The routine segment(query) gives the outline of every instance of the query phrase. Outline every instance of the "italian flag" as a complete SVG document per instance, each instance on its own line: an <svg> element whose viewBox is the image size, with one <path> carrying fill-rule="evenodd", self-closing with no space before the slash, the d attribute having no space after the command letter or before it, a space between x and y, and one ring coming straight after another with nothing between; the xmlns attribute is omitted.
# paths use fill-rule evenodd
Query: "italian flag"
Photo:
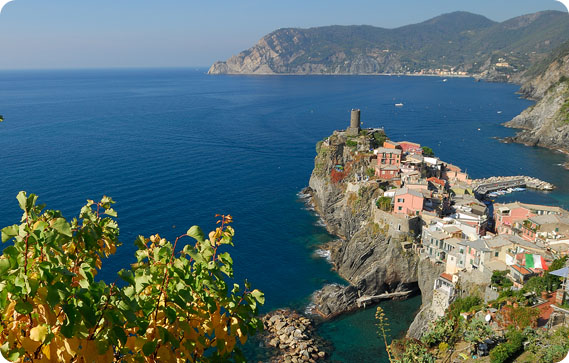
<svg viewBox="0 0 569 363"><path fill-rule="evenodd" d="M527 268L531 268L542 269L547 270L547 266L545 261L542 256L535 254L526 254L525 257L525 265Z"/></svg>

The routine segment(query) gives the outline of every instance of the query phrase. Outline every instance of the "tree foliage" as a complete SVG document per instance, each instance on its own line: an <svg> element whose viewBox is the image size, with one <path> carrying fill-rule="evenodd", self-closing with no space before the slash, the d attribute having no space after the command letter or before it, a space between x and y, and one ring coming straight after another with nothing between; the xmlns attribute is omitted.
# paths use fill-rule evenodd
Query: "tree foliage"
<svg viewBox="0 0 569 363"><path fill-rule="evenodd" d="M423 152L423 155L429 157L435 156L433 149L427 146L423 146L422 148Z"/></svg>
<svg viewBox="0 0 569 363"><path fill-rule="evenodd" d="M380 196L376 202L376 206L380 209L384 211L390 212L392 208L392 198L383 196L381 198Z"/></svg>
<svg viewBox="0 0 569 363"><path fill-rule="evenodd" d="M503 271L494 270L492 274L491 280L491 284L496 287L507 288L513 286L513 284L511 280L507 277L508 272L507 270Z"/></svg>
<svg viewBox="0 0 569 363"><path fill-rule="evenodd" d="M85 362L100 361L196 361L243 360L237 343L244 344L248 336L262 329L262 323L255 317L258 305L264 303L264 295L258 290L251 290L247 282L244 288L228 282L233 276L232 260L229 254L222 251L226 245L234 245L231 216L220 216L219 227L206 238L198 226L194 226L172 243L157 235L146 238L141 236L136 239L136 263L129 269L118 272L124 286L97 281L95 277L102 267L102 260L117 251L119 230L112 199L104 196L100 202L88 201L77 218L68 223L59 211L47 210L36 204L37 196L21 192L17 198L23 213L21 224L2 228L2 242L10 242L0 257L0 306L2 321L0 336L1 352L8 360ZM192 237L195 242L177 250L180 239Z"/></svg>
<svg viewBox="0 0 569 363"><path fill-rule="evenodd" d="M502 363L511 360L515 355L519 353L522 348L523 341L524 339L523 335L520 331L515 330L508 332L507 336L508 340L504 343L502 343L495 347L490 353L490 361L493 363Z"/></svg>

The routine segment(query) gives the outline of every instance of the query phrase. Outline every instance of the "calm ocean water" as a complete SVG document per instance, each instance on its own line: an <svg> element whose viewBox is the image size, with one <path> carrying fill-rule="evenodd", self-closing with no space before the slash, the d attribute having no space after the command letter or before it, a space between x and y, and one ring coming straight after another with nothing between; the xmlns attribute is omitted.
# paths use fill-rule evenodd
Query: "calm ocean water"
<svg viewBox="0 0 569 363"><path fill-rule="evenodd" d="M231 214L235 217L236 247L232 252L238 281L248 278L254 287L262 289L268 298L264 311L286 306L304 309L311 293L326 283L342 281L325 261L314 254L317 245L332 239L318 223L318 219L298 199L297 194L308 182L313 165L316 142L348 124L350 108L361 108L364 126L384 126L391 139L405 139L431 146L442 159L466 168L473 177L522 174L537 176L561 187L550 194L526 192L508 196L513 199L569 206L569 173L557 165L566 159L561 153L498 142L493 138L511 135L513 131L500 126L532 103L516 96L517 86L479 82L468 79L443 79L428 77L213 76L204 75L205 70L149 70L32 71L0 72L0 112L6 119L0 126L0 227L18 222L20 215L15 197L20 189L40 195L40 201L72 218L87 199L110 195L116 200L123 245L104 265L103 279L114 281L116 272L133 261L133 239L139 234L158 233L172 239L196 223L206 230L215 228L215 213ZM372 309L322 326L322 333L337 345L333 359L341 361L376 361L385 359L380 341L375 336ZM420 303L420 297L404 302L388 302L383 305L394 323L393 335L406 329ZM398 102L405 103L401 109L393 106Z"/></svg>

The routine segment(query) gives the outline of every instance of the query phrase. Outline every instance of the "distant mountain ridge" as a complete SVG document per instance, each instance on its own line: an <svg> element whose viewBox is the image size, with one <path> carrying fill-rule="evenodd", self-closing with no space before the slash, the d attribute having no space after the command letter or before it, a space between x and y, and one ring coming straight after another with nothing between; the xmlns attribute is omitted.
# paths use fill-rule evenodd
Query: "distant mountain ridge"
<svg viewBox="0 0 569 363"><path fill-rule="evenodd" d="M518 17L499 23L482 16L465 12L456 12L442 15L418 24L409 25L393 29L388 29L364 25L356 26L328 26L304 29L292 28L279 29L265 36L254 46L222 62L216 62L209 70L209 74L340 74L429 73L444 71L465 74L479 74L484 77L501 80L517 76L569 38L569 18L566 13L555 11L545 11Z"/></svg>

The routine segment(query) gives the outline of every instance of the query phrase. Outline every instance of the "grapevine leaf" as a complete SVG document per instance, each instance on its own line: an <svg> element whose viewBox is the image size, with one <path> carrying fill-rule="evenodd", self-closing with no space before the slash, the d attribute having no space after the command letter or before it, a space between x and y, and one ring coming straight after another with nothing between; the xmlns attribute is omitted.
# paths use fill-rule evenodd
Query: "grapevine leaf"
<svg viewBox="0 0 569 363"><path fill-rule="evenodd" d="M142 348L143 352L146 355L144 356L149 356L155 352L157 344L157 340L153 340L155 341L150 341L145 343Z"/></svg>
<svg viewBox="0 0 569 363"><path fill-rule="evenodd" d="M58 290L55 287L49 286L47 288L47 295L46 299L49 305L53 308L60 302L60 298Z"/></svg>
<svg viewBox="0 0 569 363"><path fill-rule="evenodd" d="M127 340L127 336L123 329L118 326L113 326L112 330L114 334L121 343L123 345L125 345Z"/></svg>
<svg viewBox="0 0 569 363"><path fill-rule="evenodd" d="M264 304L265 300L265 298L264 293L263 293L259 290L256 289L252 291L251 294L255 299L258 303L263 304Z"/></svg>
<svg viewBox="0 0 569 363"><path fill-rule="evenodd" d="M110 208L108 209L106 209L104 213L105 214L116 218L117 217L117 213L114 209Z"/></svg>
<svg viewBox="0 0 569 363"><path fill-rule="evenodd" d="M33 340L39 342L44 342L48 332L47 326L45 325L40 325L31 329L29 337Z"/></svg>
<svg viewBox="0 0 569 363"><path fill-rule="evenodd" d="M203 232L199 226L192 226L187 232L186 234L191 237L195 239L199 242L204 242L205 238L205 236Z"/></svg>
<svg viewBox="0 0 569 363"><path fill-rule="evenodd" d="M53 228L61 234L62 234L68 237L72 237L71 227L69 223L63 218L59 218L57 219L56 219L53 225Z"/></svg>
<svg viewBox="0 0 569 363"><path fill-rule="evenodd" d="M22 314L26 314L30 313L33 309L33 305L30 303L22 301L18 301L15 306L15 310L19 313Z"/></svg>
<svg viewBox="0 0 569 363"><path fill-rule="evenodd" d="M6 242L12 238L18 235L19 226L17 225L13 225L3 228L1 231L1 235L2 243Z"/></svg>
<svg viewBox="0 0 569 363"><path fill-rule="evenodd" d="M168 319L169 323L172 323L177 320L176 319L177 315L175 310L172 308L168 306L165 310L165 313Z"/></svg>
<svg viewBox="0 0 569 363"><path fill-rule="evenodd" d="M123 269L118 272L119 277L120 277L125 281L131 285L135 285L135 280L132 271L126 270Z"/></svg>
<svg viewBox="0 0 569 363"><path fill-rule="evenodd" d="M85 321L87 328L91 328L95 326L97 323L96 313L88 306L83 306L78 308Z"/></svg>
<svg viewBox="0 0 569 363"><path fill-rule="evenodd" d="M3 258L4 259L0 259L0 275L4 275L9 269L10 268L10 264L8 260Z"/></svg>
<svg viewBox="0 0 569 363"><path fill-rule="evenodd" d="M27 199L26 192L22 191L20 191L17 196L16 198L19 204L20 208L24 211L26 211L26 203Z"/></svg>

